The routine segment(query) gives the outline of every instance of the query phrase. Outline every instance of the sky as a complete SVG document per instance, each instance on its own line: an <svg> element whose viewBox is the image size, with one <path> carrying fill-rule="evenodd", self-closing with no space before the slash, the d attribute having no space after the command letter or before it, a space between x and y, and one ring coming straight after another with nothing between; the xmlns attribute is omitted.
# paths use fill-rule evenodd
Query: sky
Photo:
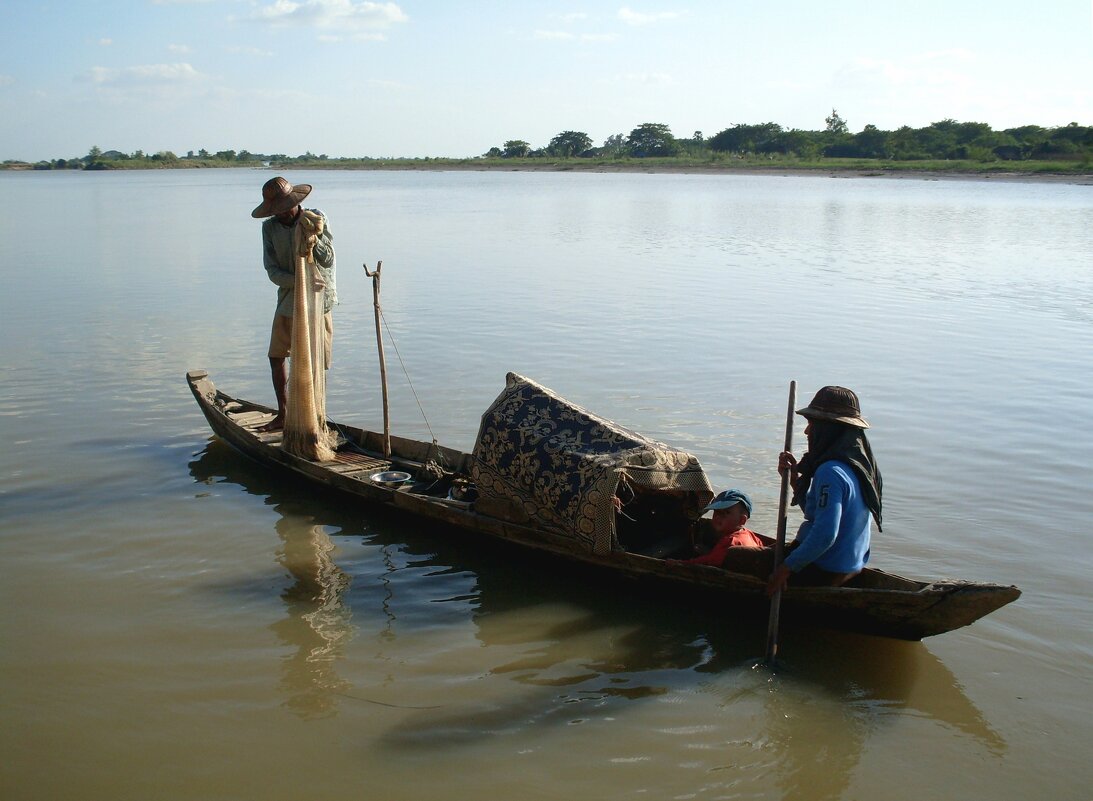
<svg viewBox="0 0 1093 801"><path fill-rule="evenodd" d="M399 0L0 0L0 161L82 157L93 147L130 153L247 150L255 153L341 157L472 157L517 138L540 148L561 131L583 131L597 144L649 122L667 124L677 137L711 136L736 124L774 122L788 128L820 130L834 108L855 133L868 124L887 130L950 119L988 123L997 130L1020 125L1093 125L1093 0L823 0L646 0L562 2Z"/></svg>

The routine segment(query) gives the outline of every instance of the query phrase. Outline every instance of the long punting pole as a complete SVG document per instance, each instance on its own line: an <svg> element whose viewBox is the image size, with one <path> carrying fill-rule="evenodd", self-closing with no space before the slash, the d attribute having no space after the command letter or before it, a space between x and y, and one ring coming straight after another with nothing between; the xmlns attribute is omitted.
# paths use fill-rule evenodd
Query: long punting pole
<svg viewBox="0 0 1093 801"><path fill-rule="evenodd" d="M786 535L791 469L787 467L782 473L777 534L774 550L774 567L776 570L782 561ZM778 646L778 633L781 593L780 589L772 596L768 624L766 654L766 663L771 664L777 656ZM796 404L796 381L790 381L789 395L784 446L784 451L790 452L792 448L794 417L794 408Z"/></svg>
<svg viewBox="0 0 1093 801"><path fill-rule="evenodd" d="M374 272L369 270L367 264L363 265L366 275L372 279L376 336L381 378L384 436L383 446L385 459L390 459L391 453L388 391L385 360L381 328L380 282L382 263L380 259Z"/></svg>

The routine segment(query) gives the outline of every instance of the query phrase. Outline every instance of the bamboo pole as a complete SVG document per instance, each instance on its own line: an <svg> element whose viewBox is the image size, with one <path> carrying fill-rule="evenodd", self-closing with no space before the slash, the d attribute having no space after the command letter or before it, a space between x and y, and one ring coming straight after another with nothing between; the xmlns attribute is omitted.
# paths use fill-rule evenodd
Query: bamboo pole
<svg viewBox="0 0 1093 801"><path fill-rule="evenodd" d="M777 531L774 552L774 570L781 565L785 545L789 499L791 469L788 467L782 472ZM773 663L778 651L778 633L781 593L780 589L772 595L769 615L765 661L768 665ZM794 407L796 403L796 381L791 381L790 385L784 445L784 451L788 452L792 450L794 415Z"/></svg>
<svg viewBox="0 0 1093 801"><path fill-rule="evenodd" d="M383 454L385 459L391 459L389 407L386 368L381 328L380 283L382 264L380 259L374 272L369 270L366 264L362 265L367 276L372 280L374 304L375 327L376 331L378 356L380 368L382 397L384 434L383 447Z"/></svg>

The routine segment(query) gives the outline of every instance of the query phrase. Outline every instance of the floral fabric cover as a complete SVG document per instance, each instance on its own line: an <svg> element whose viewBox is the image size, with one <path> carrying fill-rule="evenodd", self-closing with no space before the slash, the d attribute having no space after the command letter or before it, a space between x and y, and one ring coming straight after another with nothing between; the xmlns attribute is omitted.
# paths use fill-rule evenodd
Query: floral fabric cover
<svg viewBox="0 0 1093 801"><path fill-rule="evenodd" d="M472 476L478 489L480 510L574 539L594 554L607 554L618 547L613 500L620 481L659 491L679 493L682 506L695 516L714 497L708 478L695 456L642 436L578 407L528 378L509 372L505 388L483 416L475 446Z"/></svg>

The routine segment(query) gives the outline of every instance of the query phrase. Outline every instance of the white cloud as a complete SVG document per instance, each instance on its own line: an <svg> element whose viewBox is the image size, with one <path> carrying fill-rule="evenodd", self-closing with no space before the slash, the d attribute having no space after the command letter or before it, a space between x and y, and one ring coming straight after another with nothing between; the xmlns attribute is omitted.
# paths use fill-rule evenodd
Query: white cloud
<svg viewBox="0 0 1093 801"><path fill-rule="evenodd" d="M370 86L374 86L380 89L402 91L408 90L412 88L409 84L397 81L378 79L370 79L366 81Z"/></svg>
<svg viewBox="0 0 1093 801"><path fill-rule="evenodd" d="M98 44L105 47L113 45L113 40L109 38L101 38L98 40Z"/></svg>
<svg viewBox="0 0 1093 801"><path fill-rule="evenodd" d="M911 77L912 73L907 67L888 60L867 58L863 57L855 59L841 67L835 74L835 84L886 84L897 85L907 82Z"/></svg>
<svg viewBox="0 0 1093 801"><path fill-rule="evenodd" d="M397 4L392 2L382 3L348 0L304 0L300 3L293 0L276 0L257 9L248 19L277 27L292 27L336 28L343 33L358 34L389 29L392 25L408 21L408 17ZM382 38L382 34L373 34L369 38Z"/></svg>
<svg viewBox="0 0 1093 801"><path fill-rule="evenodd" d="M556 41L574 41L579 40L583 42L604 42L613 41L618 38L616 34L575 34L567 31L545 30L536 30L533 34L533 38L537 40Z"/></svg>
<svg viewBox="0 0 1093 801"><path fill-rule="evenodd" d="M969 79L964 67L972 60L971 54L961 49L941 52L926 53L913 56L904 61L895 61L884 59L858 58L843 66L834 76L835 84L853 87L899 88L916 87L955 87L968 85Z"/></svg>
<svg viewBox="0 0 1093 801"><path fill-rule="evenodd" d="M183 44L168 44L168 50L173 53L182 54L187 54L191 52L191 48L187 45Z"/></svg>
<svg viewBox="0 0 1093 801"><path fill-rule="evenodd" d="M142 65L121 68L93 67L81 78L102 87L147 86L187 83L203 79L207 77L196 71L189 63Z"/></svg>
<svg viewBox="0 0 1093 801"><path fill-rule="evenodd" d="M628 7L622 7L618 13L618 18L624 22L631 25L642 25L679 18L681 15L676 12L638 12L633 10Z"/></svg>
<svg viewBox="0 0 1093 801"><path fill-rule="evenodd" d="M360 42L369 41L386 41L386 36L382 33L361 31L348 36L343 36L335 34L318 34L316 38L319 42L334 43L346 41L356 41Z"/></svg>
<svg viewBox="0 0 1093 801"><path fill-rule="evenodd" d="M915 62L928 62L945 60L962 62L967 63L975 60L975 56L971 51L961 48L952 48L947 50L937 51L931 51L913 56L911 60Z"/></svg>
<svg viewBox="0 0 1093 801"><path fill-rule="evenodd" d="M274 55L273 51L266 50L250 46L233 46L227 48L227 52L236 55L242 55L260 57L270 57Z"/></svg>
<svg viewBox="0 0 1093 801"><path fill-rule="evenodd" d="M976 52L963 49L915 53L900 59L856 59L845 64L833 73L827 91L833 103L851 117L866 115L851 124L852 130L865 123L874 123L883 129L902 126L921 127L946 118L985 122L998 129L1015 125L1058 120L1064 113L1062 99L1035 81L1015 74L1001 84Z"/></svg>
<svg viewBox="0 0 1093 801"><path fill-rule="evenodd" d="M0 86L6 86L11 85L15 83L15 79L13 76L6 74L0 74Z"/></svg>
<svg viewBox="0 0 1093 801"><path fill-rule="evenodd" d="M576 39L575 35L569 32L561 31L554 31L536 30L533 35L533 38L539 40L559 40L566 41Z"/></svg>
<svg viewBox="0 0 1093 801"><path fill-rule="evenodd" d="M634 83L646 86L671 86L674 82L672 76L666 73L626 73L616 77L616 82L630 83Z"/></svg>

